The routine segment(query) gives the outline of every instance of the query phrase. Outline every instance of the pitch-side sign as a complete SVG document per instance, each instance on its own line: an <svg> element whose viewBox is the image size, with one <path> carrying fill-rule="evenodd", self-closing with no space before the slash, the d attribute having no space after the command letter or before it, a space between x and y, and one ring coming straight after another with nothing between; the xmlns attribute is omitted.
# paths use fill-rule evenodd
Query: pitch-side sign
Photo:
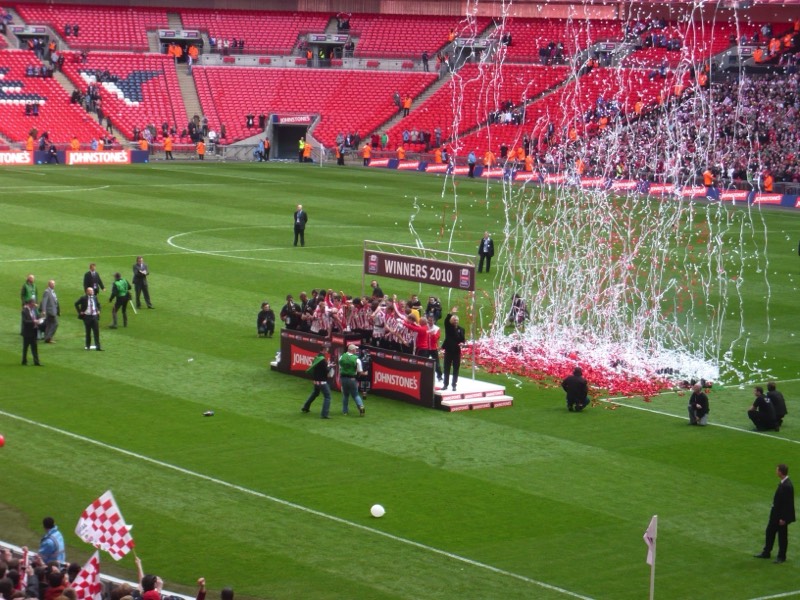
<svg viewBox="0 0 800 600"><path fill-rule="evenodd" d="M33 152L25 151L4 151L0 153L0 166L10 166L33 165Z"/></svg>
<svg viewBox="0 0 800 600"><path fill-rule="evenodd" d="M364 265L365 273L375 277L380 276L470 291L475 291L475 265L459 264L374 251L364 250Z"/></svg>
<svg viewBox="0 0 800 600"><path fill-rule="evenodd" d="M66 151L66 165L110 165L131 164L131 155L130 150L98 151Z"/></svg>

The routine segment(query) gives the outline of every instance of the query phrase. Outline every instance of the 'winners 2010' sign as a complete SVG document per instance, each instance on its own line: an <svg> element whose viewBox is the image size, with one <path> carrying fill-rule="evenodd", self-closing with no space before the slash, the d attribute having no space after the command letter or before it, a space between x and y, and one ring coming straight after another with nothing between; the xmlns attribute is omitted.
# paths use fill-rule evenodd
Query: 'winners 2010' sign
<svg viewBox="0 0 800 600"><path fill-rule="evenodd" d="M375 277L387 277L469 291L475 291L475 265L461 264L413 257L396 254L365 250L364 255L364 265L365 273Z"/></svg>

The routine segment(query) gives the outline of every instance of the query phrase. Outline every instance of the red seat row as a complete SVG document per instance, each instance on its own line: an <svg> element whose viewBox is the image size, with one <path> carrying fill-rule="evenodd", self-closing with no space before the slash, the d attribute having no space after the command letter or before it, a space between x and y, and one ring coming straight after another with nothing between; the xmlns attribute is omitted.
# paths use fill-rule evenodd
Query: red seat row
<svg viewBox="0 0 800 600"><path fill-rule="evenodd" d="M332 147L339 132L358 132L363 136L377 128L392 116L396 110L392 98L396 90L416 97L435 81L435 75L426 73L350 71L335 71L324 69L269 69L226 67L194 67L193 74L203 110L209 117L211 127L218 130L220 123L226 124L227 141L231 142L254 135L258 131L245 127L246 115L250 113L254 115L275 113L320 115L321 119L313 135L328 147Z"/></svg>
<svg viewBox="0 0 800 600"><path fill-rule="evenodd" d="M138 127L141 131L147 124L155 124L159 130L164 122L176 126L179 132L187 125L188 121L173 59L167 55L93 52L88 54L86 63L80 62L76 53L66 53L64 72L75 86L85 93L92 78L92 73L107 71L121 81L128 80L127 86L108 83L98 83L104 112L111 117L113 124L130 140L133 136L133 128ZM124 89L127 87L130 93L126 97ZM136 94L141 89L141 98Z"/></svg>
<svg viewBox="0 0 800 600"><path fill-rule="evenodd" d="M167 9L161 8L98 6L82 6L63 4L19 4L12 5L28 25L47 25L64 36L66 25L79 25L79 37L70 36L63 39L72 47L85 47L148 51L147 31L160 28L168 28Z"/></svg>
<svg viewBox="0 0 800 600"><path fill-rule="evenodd" d="M0 54L0 73L4 72L1 81L5 84L14 81L19 82L21 87L18 93L4 92L3 98L0 102L0 132L11 141L24 142L33 128L37 129L40 136L46 130L49 134L50 140L58 144L65 144L75 136L83 143L102 136L104 132L97 122L78 105L70 104L70 99L66 91L54 78L25 77L26 68L30 66L41 66L40 62L32 52L19 50L2 50ZM26 102L37 102L39 106L39 116L26 116L24 109Z"/></svg>

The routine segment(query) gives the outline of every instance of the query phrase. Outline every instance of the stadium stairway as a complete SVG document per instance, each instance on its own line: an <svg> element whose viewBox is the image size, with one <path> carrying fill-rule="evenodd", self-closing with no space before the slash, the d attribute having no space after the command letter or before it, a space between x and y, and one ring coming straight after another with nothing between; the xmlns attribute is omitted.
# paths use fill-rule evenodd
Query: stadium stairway
<svg viewBox="0 0 800 600"><path fill-rule="evenodd" d="M168 24L170 29L179 30L183 29L183 25L182 20L179 14L172 12L168 12L167 15Z"/></svg>
<svg viewBox="0 0 800 600"><path fill-rule="evenodd" d="M53 73L53 78L65 89L68 96L72 94L76 87L63 72L57 71ZM124 134L114 126L115 117L112 114L112 130L111 135L115 136L120 141L124 140L125 138ZM99 121L97 114L92 112L87 112L86 115L91 119L99 124L101 128L105 129L105 123Z"/></svg>
<svg viewBox="0 0 800 600"><path fill-rule="evenodd" d="M161 53L161 44L157 30L151 30L147 32L148 46L149 51L153 53Z"/></svg>
<svg viewBox="0 0 800 600"><path fill-rule="evenodd" d="M447 84L447 76L441 76L435 82L428 87L420 94L414 98L410 112L411 114L416 109L422 108L426 101L441 88ZM379 132L388 131L403 121L403 111L398 109L394 116L379 126L375 131ZM373 132L368 132L363 139L368 139Z"/></svg>
<svg viewBox="0 0 800 600"><path fill-rule="evenodd" d="M336 19L332 17L329 21L325 28L324 32L327 34L339 34L338 27L338 23Z"/></svg>
<svg viewBox="0 0 800 600"><path fill-rule="evenodd" d="M188 67L184 64L177 64L176 68L178 80L187 117L190 119L195 115L203 116L203 113L196 87L192 76L188 71ZM183 23L180 14L168 11L167 16L168 23L170 28L177 30L183 29ZM178 131L187 125L178 123ZM160 48L156 51L160 52Z"/></svg>
<svg viewBox="0 0 800 600"><path fill-rule="evenodd" d="M183 102L187 116L190 120L194 115L198 115L202 117L203 113L199 97L194 81L193 76L189 74L187 65L183 64L177 64L176 69L177 77L181 92ZM178 131L185 127L187 123L178 123Z"/></svg>
<svg viewBox="0 0 800 600"><path fill-rule="evenodd" d="M19 41L17 37L8 32L8 27L6 33L0 35L5 39L6 43L5 47L8 48L15 49L20 48ZM11 25L17 25L24 24L24 22L14 8L10 6L4 5L3 7L6 13L12 16L12 20Z"/></svg>

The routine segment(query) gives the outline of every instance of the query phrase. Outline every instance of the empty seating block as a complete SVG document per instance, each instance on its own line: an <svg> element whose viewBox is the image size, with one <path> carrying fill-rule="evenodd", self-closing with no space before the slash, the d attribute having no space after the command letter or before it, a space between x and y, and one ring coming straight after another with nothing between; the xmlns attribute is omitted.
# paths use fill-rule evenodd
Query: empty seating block
<svg viewBox="0 0 800 600"><path fill-rule="evenodd" d="M289 54L297 43L300 34L310 32L323 33L331 16L326 13L300 13L260 11L183 9L180 13L184 28L205 31L218 40L244 40L245 44L244 48L245 52L255 51L264 53Z"/></svg>
<svg viewBox="0 0 800 600"><path fill-rule="evenodd" d="M443 17L412 15L395 15L353 14L350 19L350 34L357 39L355 56L362 57L378 55L390 57L413 58L419 59L423 51L427 51L430 55L431 64L435 64L435 54L447 44L450 30L454 30L458 37L479 37L491 21L487 18L481 18L466 20L453 17Z"/></svg>
<svg viewBox="0 0 800 600"><path fill-rule="evenodd" d="M49 25L63 37L65 33L65 25L79 25L79 35L64 37L65 42L74 48L135 50L146 51L148 47L147 30L169 27L166 10L162 8L137 8L102 6L84 6L53 4L16 4L15 8L27 24Z"/></svg>
<svg viewBox="0 0 800 600"><path fill-rule="evenodd" d="M392 97L395 90L416 96L435 81L435 75L426 73L370 72L362 71L336 71L321 69L271 69L224 67L194 67L193 74L203 109L209 118L211 127L219 131L220 122L226 124L227 142L232 142L258 134L258 129L249 129L244 125L247 113L319 114L322 118L313 135L328 147L333 147L338 132L357 132L363 136L377 128L396 112ZM354 93L359 90L369 92Z"/></svg>
<svg viewBox="0 0 800 600"><path fill-rule="evenodd" d="M64 72L78 89L85 93L89 83L97 83L100 90L103 112L110 116L113 124L130 140L133 136L133 128L138 127L141 131L147 124L155 124L160 131L162 123L167 122L170 126L175 125L178 132L187 126L188 121L178 81L173 59L165 55L91 52L85 64L80 62L76 53L67 54ZM97 82L98 78L102 78L105 72L109 81Z"/></svg>
<svg viewBox="0 0 800 600"><path fill-rule="evenodd" d="M0 54L0 132L11 141L21 142L26 140L31 129L36 128L39 134L48 131L51 141L62 145L76 136L83 144L103 134L102 128L81 107L70 103L70 99L64 88L53 78L25 77L27 66L41 66L40 62L32 52L19 50L2 50ZM25 106L29 103L39 104L39 116L25 116Z"/></svg>

